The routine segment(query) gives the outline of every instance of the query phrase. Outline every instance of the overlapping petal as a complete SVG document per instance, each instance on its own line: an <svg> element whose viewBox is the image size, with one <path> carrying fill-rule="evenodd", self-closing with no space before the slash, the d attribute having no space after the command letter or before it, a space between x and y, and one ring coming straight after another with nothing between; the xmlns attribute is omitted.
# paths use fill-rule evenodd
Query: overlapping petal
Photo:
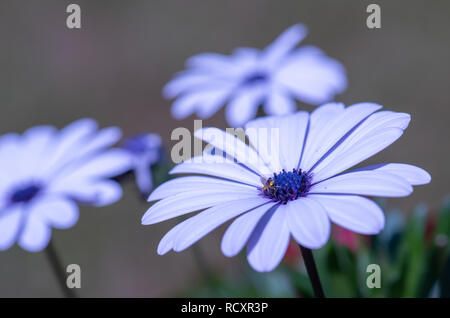
<svg viewBox="0 0 450 318"><path fill-rule="evenodd" d="M142 224L147 225L156 223L182 215L188 213L201 210L215 205L233 200L244 199L248 199L256 197L257 193L255 189L249 190L235 189L224 191L220 188L212 187L208 190L194 190L181 193L162 200L157 202L149 208L142 218Z"/></svg>
<svg viewBox="0 0 450 318"><path fill-rule="evenodd" d="M346 90L347 82L345 68L337 61L328 57L319 49L315 47L304 47L295 51L283 62L282 67L278 70L274 76L276 81L288 89L290 93L298 99L313 105L317 105L333 99L333 96Z"/></svg>
<svg viewBox="0 0 450 318"><path fill-rule="evenodd" d="M224 190L238 189L249 190L256 190L255 187L241 183L236 182L222 179L203 176L187 176L170 180L162 184L153 191L149 196L148 201L154 201L158 200L174 195L180 194L180 193L192 191L193 189L200 190L206 190L212 187L217 187Z"/></svg>
<svg viewBox="0 0 450 318"><path fill-rule="evenodd" d="M272 271L280 262L285 253L289 243L290 236L290 232L286 218L286 210L274 208L264 215L251 235L247 247L247 258L252 267L258 271L263 272Z"/></svg>
<svg viewBox="0 0 450 318"><path fill-rule="evenodd" d="M217 177L231 180L255 186L260 186L261 184L259 175L253 172L229 159L221 157L222 158L216 158L219 156L208 156L204 154L204 155L187 160L176 166L169 172L172 174L179 174L183 173L196 174L203 174Z"/></svg>
<svg viewBox="0 0 450 318"><path fill-rule="evenodd" d="M346 173L326 180L313 185L310 191L311 194L317 193L334 194L353 194L369 196L398 197L408 196L414 190L408 181L394 174L387 172L373 170L375 171L358 171Z"/></svg>
<svg viewBox="0 0 450 318"><path fill-rule="evenodd" d="M328 195L312 194L308 197L318 202L323 206L332 222L357 233L364 234L378 234L383 229L385 220L384 215L380 207L371 200L360 196L340 195Z"/></svg>
<svg viewBox="0 0 450 318"><path fill-rule="evenodd" d="M431 181L431 177L429 173L423 169L414 165L398 163L390 163L386 164L380 164L366 167L354 170L355 171L367 171L384 172L395 175L402 178L412 185L421 185L429 183Z"/></svg>
<svg viewBox="0 0 450 318"><path fill-rule="evenodd" d="M328 240L330 232L330 222L327 213L320 203L310 198L301 198L284 205L280 205L279 210L286 210L287 223L292 234L296 241L303 246L308 248L315 249L322 247Z"/></svg>

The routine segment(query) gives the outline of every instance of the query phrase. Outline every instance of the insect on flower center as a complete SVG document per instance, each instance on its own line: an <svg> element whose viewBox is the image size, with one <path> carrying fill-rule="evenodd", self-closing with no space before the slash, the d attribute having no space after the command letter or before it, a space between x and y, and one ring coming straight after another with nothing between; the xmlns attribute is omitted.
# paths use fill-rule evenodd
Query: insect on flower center
<svg viewBox="0 0 450 318"><path fill-rule="evenodd" d="M300 169L294 169L291 171L285 171L284 169L279 173L274 173L273 177L268 178L267 180L263 180L263 187L261 188L262 194L275 202L279 202L285 205L288 201L295 200L300 197L305 197L309 192L311 185L311 177L308 173L303 171Z"/></svg>
<svg viewBox="0 0 450 318"><path fill-rule="evenodd" d="M9 200L12 204L19 203L27 203L37 196L40 191L42 190L42 186L41 186L37 184L33 183L27 185L16 188L12 193Z"/></svg>

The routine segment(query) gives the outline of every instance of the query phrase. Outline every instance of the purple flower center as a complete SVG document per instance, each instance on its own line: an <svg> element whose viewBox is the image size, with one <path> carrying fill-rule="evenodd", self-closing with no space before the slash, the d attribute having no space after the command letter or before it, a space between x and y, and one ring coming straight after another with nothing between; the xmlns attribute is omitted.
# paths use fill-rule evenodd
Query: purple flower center
<svg viewBox="0 0 450 318"><path fill-rule="evenodd" d="M300 169L294 169L288 172L283 169L281 173L274 173L274 176L265 180L263 187L261 188L262 194L275 202L279 202L285 205L288 201L295 200L300 197L305 197L309 192L311 185L311 177L308 173L303 171Z"/></svg>
<svg viewBox="0 0 450 318"><path fill-rule="evenodd" d="M263 82L267 80L268 79L268 75L264 72L260 71L256 71L245 77L243 81L243 85L252 85L254 84Z"/></svg>
<svg viewBox="0 0 450 318"><path fill-rule="evenodd" d="M15 189L12 193L9 199L10 203L14 204L19 203L27 203L37 196L40 191L42 190L42 186L41 186L37 184L33 183Z"/></svg>

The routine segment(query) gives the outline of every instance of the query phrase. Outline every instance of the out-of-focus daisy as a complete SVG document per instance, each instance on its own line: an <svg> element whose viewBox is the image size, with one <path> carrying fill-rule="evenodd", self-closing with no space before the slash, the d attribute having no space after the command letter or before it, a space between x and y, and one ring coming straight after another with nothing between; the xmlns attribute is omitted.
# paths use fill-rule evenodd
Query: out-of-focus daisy
<svg viewBox="0 0 450 318"><path fill-rule="evenodd" d="M149 194L153 186L151 167L160 160L162 143L160 135L148 133L149 134L141 134L125 139L122 145L122 149L126 150L130 154L131 164L135 177L137 186L142 194L147 195Z"/></svg>
<svg viewBox="0 0 450 318"><path fill-rule="evenodd" d="M77 203L99 206L110 204L118 200L122 194L121 186L108 178L124 172L130 168L130 161L127 153L119 149L108 148L121 138L121 131L115 127L97 130L97 123L91 119L81 119L58 131L52 126L39 126L28 129L23 135L12 133L0 136L0 250L6 250L17 241L20 246L29 251L39 251L46 247L50 239L52 227L63 229L71 227L77 222L79 213Z"/></svg>
<svg viewBox="0 0 450 318"><path fill-rule="evenodd" d="M289 28L283 33L271 44L263 50L259 50L252 48L237 48L231 56L212 53L204 53L189 58L186 63L187 70L181 72L165 86L163 92L166 98L176 98L172 106L172 113L175 118L182 119L195 112L199 118L207 118L211 116L224 104L228 104L226 111L226 117L229 124L235 127L240 126L255 117L259 105L263 104L265 113L272 115L280 115L294 112L296 108L295 99L314 105L318 105L333 99L334 95L343 92L346 87L346 77L344 68L339 62L326 56L320 49L310 46L295 48L307 34L306 28L300 23Z"/></svg>
<svg viewBox="0 0 450 318"><path fill-rule="evenodd" d="M206 128L197 131L195 135L228 156L213 155L209 151L199 158L194 157L174 167L171 173L180 174L201 174L205 176L186 176L171 180L156 188L150 196L148 201L161 200L149 208L142 218L142 224L152 224L195 211L205 210L177 225L166 234L159 244L158 253L163 254L171 250L182 251L222 224L236 217L227 230L222 241L222 252L229 257L237 254L247 244L247 257L252 267L259 271L270 271L277 266L285 253L291 235L302 246L313 249L319 248L327 242L330 231L330 221L360 234L378 234L384 226L384 215L379 206L365 196L402 197L412 193L412 186L430 182L431 176L422 169L408 164L394 163L376 165L349 171L347 170L387 147L402 135L410 120L409 114L380 110L381 106L370 103L355 104L346 108L340 103L330 103L320 107L310 114L303 111L290 115L269 117L253 120L246 125L246 132L252 147L232 135L215 128ZM278 133L279 139L271 135L271 130Z"/></svg>

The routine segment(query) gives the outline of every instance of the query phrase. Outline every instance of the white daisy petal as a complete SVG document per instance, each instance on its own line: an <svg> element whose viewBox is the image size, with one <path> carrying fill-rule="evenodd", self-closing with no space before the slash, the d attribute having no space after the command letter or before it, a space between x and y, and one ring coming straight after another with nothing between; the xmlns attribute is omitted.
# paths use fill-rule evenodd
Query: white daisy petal
<svg viewBox="0 0 450 318"><path fill-rule="evenodd" d="M330 221L325 210L320 203L309 198L301 198L290 202L285 205L280 205L279 210L285 210L287 217L287 223L293 236L298 243L303 246L312 249L316 249L322 247L328 240L330 232Z"/></svg>
<svg viewBox="0 0 450 318"><path fill-rule="evenodd" d="M350 168L384 149L394 142L403 134L403 130L396 128L388 128L381 132L380 133L358 142L349 149L340 154L326 165L322 165L314 170L313 181L318 182L324 180Z"/></svg>
<svg viewBox="0 0 450 318"><path fill-rule="evenodd" d="M291 170L298 167L303 148L308 125L309 118L308 113L301 111L303 112L298 112L294 115L286 117L280 121L280 136L284 136L280 140L280 158L283 168L287 170Z"/></svg>
<svg viewBox="0 0 450 318"><path fill-rule="evenodd" d="M255 88L243 89L230 99L230 103L226 109L226 114L227 122L233 127L241 127L245 123L256 116L257 110L259 106L262 102L264 97L264 91L258 87Z"/></svg>
<svg viewBox="0 0 450 318"><path fill-rule="evenodd" d="M410 119L410 114L398 113L387 111L380 111L382 112L375 113L370 116L355 129L344 139L340 143L333 147L332 151L325 156L312 170L317 172L332 162L343 153L365 140L384 132L388 129L395 128L403 130L408 126Z"/></svg>
<svg viewBox="0 0 450 318"><path fill-rule="evenodd" d="M336 118L341 115L345 112L345 105L342 103L337 103L333 102L331 103L327 103L316 108L310 115L310 121L311 121L308 134L308 138L310 138L313 140L317 139L323 129L328 125Z"/></svg>
<svg viewBox="0 0 450 318"><path fill-rule="evenodd" d="M337 176L331 178L314 185L310 188L310 193L347 194L353 194L370 196L401 197L410 195L413 190L412 186L404 179L394 174L374 170L376 171L353 171Z"/></svg>
<svg viewBox="0 0 450 318"><path fill-rule="evenodd" d="M167 83L163 89L163 95L167 98L174 98L177 96L190 89L194 89L206 84L210 81L211 77L208 73L200 72L189 72L185 71L180 73L168 83Z"/></svg>
<svg viewBox="0 0 450 318"><path fill-rule="evenodd" d="M290 233L286 218L286 210L284 209L279 210L274 208L263 216L263 217L251 235L247 248L247 258L251 266L256 270L262 272L268 272L273 270L281 261L285 253L289 243Z"/></svg>
<svg viewBox="0 0 450 318"><path fill-rule="evenodd" d="M232 188L240 188L250 190L255 188L255 187L244 184L222 179L215 178L203 176L188 176L186 177L181 177L167 181L155 189L149 196L148 201L153 201L158 200L184 192L192 191L194 189L201 190L205 189L209 189L214 186L231 189Z"/></svg>
<svg viewBox="0 0 450 318"><path fill-rule="evenodd" d="M337 224L352 231L362 234L378 234L383 229L385 220L384 215L380 207L371 200L359 196L339 195L326 195L312 194L308 197L317 201L324 207L330 219Z"/></svg>
<svg viewBox="0 0 450 318"><path fill-rule="evenodd" d="M232 62L228 56L216 53L202 53L193 56L189 58L186 62L186 67L198 70L210 70L214 72L226 72L234 70L236 66Z"/></svg>
<svg viewBox="0 0 450 318"><path fill-rule="evenodd" d="M20 226L22 218L23 211L22 206L17 206L7 209L0 210L0 250L7 250L15 243Z"/></svg>
<svg viewBox="0 0 450 318"><path fill-rule="evenodd" d="M0 177L4 180L10 180L15 178L19 179L24 174L20 166L20 161L16 158L22 158L23 150L20 144L20 139L19 135L13 133L9 133L0 137L0 166L4 169L1 169L0 173Z"/></svg>
<svg viewBox="0 0 450 318"><path fill-rule="evenodd" d="M272 115L283 115L291 113L296 110L296 104L294 100L290 96L287 91L286 91L281 87L272 87L269 94L265 104L264 105L264 109L267 114Z"/></svg>
<svg viewBox="0 0 450 318"><path fill-rule="evenodd" d="M18 163L24 168L21 169L22 173L28 174L33 173L37 170L39 170L40 165L45 164L48 159L47 156L48 147L51 143L55 137L56 131L55 127L49 126L38 126L30 128L24 132L22 140L22 146L24 150L21 158L18 159L22 162ZM31 163L29 159L30 156L34 157L35 161L34 159Z"/></svg>
<svg viewBox="0 0 450 318"><path fill-rule="evenodd" d="M174 246L174 250L178 252L187 248L216 228L227 221L243 213L251 210L268 202L267 199L256 196L255 197L242 200L237 200L214 206L196 215L185 221L185 224L178 234Z"/></svg>
<svg viewBox="0 0 450 318"><path fill-rule="evenodd" d="M284 57L292 50L306 37L307 33L307 28L301 24L297 24L290 27L281 34L273 43L266 47L263 53L262 59L265 64L271 65L280 61Z"/></svg>
<svg viewBox="0 0 450 318"><path fill-rule="evenodd" d="M70 170L74 169L74 165L78 164L81 162L87 162L88 160L92 160L91 156L95 156L103 150L111 146L117 142L120 138L122 134L121 130L116 127L111 127L100 130L88 138L80 141L82 145L77 145L77 151L73 151L65 155L63 164L57 167L54 166L53 169L58 172L63 169L67 169Z"/></svg>
<svg viewBox="0 0 450 318"><path fill-rule="evenodd" d="M270 162L273 170L278 172L282 169L291 170L298 167L308 126L309 115L305 110L292 115L282 116L273 116L259 119L249 122L246 126L246 132L251 143L255 145L258 152L265 161ZM276 139L276 142L271 146L270 138ZM271 159L275 156L279 156L279 164L277 159ZM275 148L269 152L270 148Z"/></svg>
<svg viewBox="0 0 450 318"><path fill-rule="evenodd" d="M195 112L202 119L208 118L220 108L225 101L229 94L231 89L230 85L222 84L224 85L214 85L207 89L197 90L186 94L178 98L172 105L172 115L177 119L183 119Z"/></svg>
<svg viewBox="0 0 450 318"><path fill-rule="evenodd" d="M372 103L359 103L348 107L336 117L330 119L330 121L322 124L327 124L319 132L315 134L314 139L308 136L303 157L302 159L301 168L308 171L339 141L350 131L357 125L373 113L383 107ZM311 130L318 130L314 126L316 123L312 120L310 121Z"/></svg>
<svg viewBox="0 0 450 318"><path fill-rule="evenodd" d="M81 147L80 151L75 153L74 156L75 158L79 158L87 156L92 154L103 149L113 146L117 142L118 142L122 135L121 129L117 127L108 127L100 130L85 143L83 147Z"/></svg>
<svg viewBox="0 0 450 318"><path fill-rule="evenodd" d="M299 167L306 170L305 166L312 166L313 162L313 156L318 146L315 141L323 138L323 131L333 120L345 112L345 108L344 104L340 103L327 103L317 108L310 114L309 119L309 124L307 132L305 143L303 147L303 151L301 161Z"/></svg>
<svg viewBox="0 0 450 318"><path fill-rule="evenodd" d="M195 137L201 139L206 143L211 146L224 152L228 156L237 160L237 162L242 164L249 168L259 175L262 175L268 172L268 167L264 164L263 160L253 148L248 146L245 142L238 138L238 136L228 133L216 128L205 128L195 131Z"/></svg>
<svg viewBox="0 0 450 318"><path fill-rule="evenodd" d="M92 133L97 129L97 124L95 120L89 119L80 119L68 125L60 131L54 143L51 147L51 151L48 155L48 160L45 166L45 171L54 170L64 165L68 162L73 159L73 149L77 147L80 143L86 143L88 137L92 137Z"/></svg>
<svg viewBox="0 0 450 318"><path fill-rule="evenodd" d="M277 117L273 116L269 117L258 118L247 123L245 127L245 132L251 144L256 150L258 154L266 164L272 171L280 171L282 167L280 160L280 156L279 152L281 139L280 136L280 121L277 120Z"/></svg>
<svg viewBox="0 0 450 318"><path fill-rule="evenodd" d="M66 178L52 184L50 189L53 193L66 195L68 197L76 201L86 204L90 204L94 206L103 206L111 204L119 200L122 195L122 188L117 182L109 180L87 180L74 177L72 178Z"/></svg>
<svg viewBox="0 0 450 318"><path fill-rule="evenodd" d="M24 226L18 241L18 244L24 249L31 252L37 252L43 250L48 244L50 240L51 234L51 228L46 222L43 215L32 207L31 210L25 213L29 213L25 221Z"/></svg>
<svg viewBox="0 0 450 318"><path fill-rule="evenodd" d="M214 187L209 190L194 190L176 195L157 202L149 208L142 218L142 224L147 225L157 223L188 213L204 209L225 202L232 200L245 199L257 196L257 192L255 190L249 191L244 191L240 189L224 192Z"/></svg>
<svg viewBox="0 0 450 318"><path fill-rule="evenodd" d="M241 64L245 64L250 66L256 66L261 52L257 49L256 48L244 47L239 47L235 49L234 48L232 57L231 58L237 61Z"/></svg>
<svg viewBox="0 0 450 318"><path fill-rule="evenodd" d="M183 173L196 174L204 174L227 179L238 182L259 187L261 184L260 177L254 173L243 167L229 160L224 160L223 163L208 163L198 158L199 162L195 162L196 160L197 156L191 159L191 160L181 163L173 168L170 172L170 174L179 174Z"/></svg>
<svg viewBox="0 0 450 318"><path fill-rule="evenodd" d="M172 103L171 113L174 118L180 120L185 118L189 116L193 113L195 112L196 107L196 103L199 98L200 94L198 93L192 93L181 96L176 100L175 100L173 104Z"/></svg>
<svg viewBox="0 0 450 318"><path fill-rule="evenodd" d="M158 255L163 255L167 253L171 250L173 249L175 239L180 231L184 226L186 222L180 222L175 226L168 232L166 233L159 243L157 250Z"/></svg>
<svg viewBox="0 0 450 318"><path fill-rule="evenodd" d="M222 240L221 247L223 254L228 257L232 257L238 254L243 248L247 242L251 234L260 220L267 211L275 205L275 203L268 203L257 208L240 216L229 226L224 235Z"/></svg>
<svg viewBox="0 0 450 318"><path fill-rule="evenodd" d="M179 223L168 232L164 236L161 240L158 246L158 250L157 251L159 255L165 254L174 248L175 241L179 237L179 233L191 224L192 221L189 221L193 218L191 218ZM265 204L245 214L243 216L254 213L254 211L261 211L262 208L264 212L268 209L264 208L270 204ZM219 205L222 206L230 204L226 202Z"/></svg>
<svg viewBox="0 0 450 318"><path fill-rule="evenodd" d="M63 198L55 197L57 198L51 198L40 200L40 202L34 203L33 209L33 213L40 214L45 222L50 225L56 228L62 229L66 229L72 227L78 221L79 213L77 205L73 202L67 199Z"/></svg>
<svg viewBox="0 0 450 318"><path fill-rule="evenodd" d="M0 178L7 180L25 178L35 172L37 166L46 162L46 147L54 135L55 128L48 126L37 126L27 130L22 136L12 133L4 135L0 138L0 165L4 168L0 172ZM34 157L34 161L30 161L30 157Z"/></svg>
<svg viewBox="0 0 450 318"><path fill-rule="evenodd" d="M74 176L79 179L84 178L92 179L107 178L117 176L131 169L132 167L131 158L127 151L119 149L113 149L102 152L103 153L84 161L82 160L78 161L67 167L63 173L57 176L56 181L62 178L66 179Z"/></svg>
<svg viewBox="0 0 450 318"><path fill-rule="evenodd" d="M384 172L396 175L404 179L412 185L421 185L429 183L431 181L431 177L429 173L423 169L409 164L395 163L390 163L386 164L380 164L366 167L354 170L355 171L365 171Z"/></svg>
<svg viewBox="0 0 450 318"><path fill-rule="evenodd" d="M300 100L313 105L317 105L333 99L334 95L342 92L346 89L347 84L345 68L337 61L328 57L320 50L314 47L303 47L290 54L283 63L280 69L276 71L275 81L279 83L288 89L290 93Z"/></svg>

